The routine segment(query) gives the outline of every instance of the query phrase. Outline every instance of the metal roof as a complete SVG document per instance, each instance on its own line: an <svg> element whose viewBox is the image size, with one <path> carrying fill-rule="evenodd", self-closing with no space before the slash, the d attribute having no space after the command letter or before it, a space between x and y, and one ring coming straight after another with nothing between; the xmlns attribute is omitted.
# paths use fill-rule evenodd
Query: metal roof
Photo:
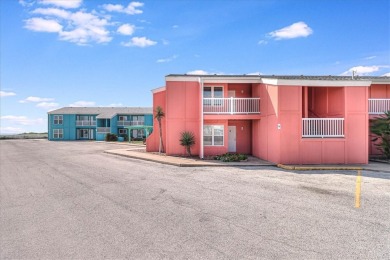
<svg viewBox="0 0 390 260"><path fill-rule="evenodd" d="M97 118L111 118L118 114L123 115L138 115L153 114L153 107L64 107L59 109L48 112L48 114L66 114L89 115L97 115Z"/></svg>
<svg viewBox="0 0 390 260"><path fill-rule="evenodd" d="M365 80L363 81L369 80L374 82L377 81L385 81L390 83L390 77L386 76L354 76L352 79L352 76L346 76L324 75L261 75L263 74L257 75L246 75L248 74L237 75L212 74L199 75L193 74L170 74L165 77L189 77L212 78L232 78L255 79L274 79L297 80L338 80L342 81L351 80Z"/></svg>

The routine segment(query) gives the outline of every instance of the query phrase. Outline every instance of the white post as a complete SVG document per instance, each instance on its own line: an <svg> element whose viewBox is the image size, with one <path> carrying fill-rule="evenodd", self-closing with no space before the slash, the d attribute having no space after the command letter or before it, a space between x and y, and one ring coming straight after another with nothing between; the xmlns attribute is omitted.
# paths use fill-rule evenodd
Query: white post
<svg viewBox="0 0 390 260"><path fill-rule="evenodd" d="M204 104L203 87L203 81L200 76L199 78L200 92L201 101L200 126L200 149L199 156L202 160L204 157L204 152L203 141L203 137L204 113L203 108Z"/></svg>

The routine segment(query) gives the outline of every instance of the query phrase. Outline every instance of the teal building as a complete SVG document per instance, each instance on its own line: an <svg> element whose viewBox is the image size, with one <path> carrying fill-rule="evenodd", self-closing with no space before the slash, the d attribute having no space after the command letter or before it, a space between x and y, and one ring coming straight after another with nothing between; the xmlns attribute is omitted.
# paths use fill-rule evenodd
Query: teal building
<svg viewBox="0 0 390 260"><path fill-rule="evenodd" d="M103 141L108 133L115 134L119 136L127 136L131 138L145 138L148 133L141 126L149 127L153 126L153 109L150 107L65 107L48 112L48 139L53 141L68 140L94 140ZM136 126L135 129L131 126Z"/></svg>

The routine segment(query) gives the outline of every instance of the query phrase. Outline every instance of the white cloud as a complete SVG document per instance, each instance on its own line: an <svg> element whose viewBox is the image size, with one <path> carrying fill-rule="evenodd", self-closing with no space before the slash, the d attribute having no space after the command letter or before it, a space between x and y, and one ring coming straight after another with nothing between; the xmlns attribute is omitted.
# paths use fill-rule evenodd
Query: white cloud
<svg viewBox="0 0 390 260"><path fill-rule="evenodd" d="M19 0L19 4L23 6L24 7L29 7L33 5L34 3L33 2L29 2L24 0Z"/></svg>
<svg viewBox="0 0 390 260"><path fill-rule="evenodd" d="M71 107L91 107L95 106L95 102L89 101L78 101L76 102L75 102L71 104L68 105Z"/></svg>
<svg viewBox="0 0 390 260"><path fill-rule="evenodd" d="M55 100L52 98L44 98L38 97L30 96L26 98L26 99L18 101L21 103L34 102L46 102Z"/></svg>
<svg viewBox="0 0 390 260"><path fill-rule="evenodd" d="M262 73L260 72L254 72L246 74L247 75L262 75Z"/></svg>
<svg viewBox="0 0 390 260"><path fill-rule="evenodd" d="M164 39L162 39L162 44L165 45L169 45L170 42L168 40Z"/></svg>
<svg viewBox="0 0 390 260"><path fill-rule="evenodd" d="M113 103L106 106L107 107L121 107L125 106L121 103Z"/></svg>
<svg viewBox="0 0 390 260"><path fill-rule="evenodd" d="M130 15L139 14L143 13L143 11L139 9L138 8L143 6L144 4L140 2L130 2L128 6L126 7L122 6L124 5L116 4L107 4L103 5L103 8L106 10L110 12L114 12L125 13Z"/></svg>
<svg viewBox="0 0 390 260"><path fill-rule="evenodd" d="M257 43L260 45L266 45L268 42L265 40L261 40Z"/></svg>
<svg viewBox="0 0 390 260"><path fill-rule="evenodd" d="M145 47L152 46L158 43L156 42L151 40L146 38L147 37L133 37L130 41L126 43L124 42L120 43L124 46L127 47Z"/></svg>
<svg viewBox="0 0 390 260"><path fill-rule="evenodd" d="M383 74L382 76L390 77L390 72Z"/></svg>
<svg viewBox="0 0 390 260"><path fill-rule="evenodd" d="M56 108L60 105L58 103L52 102L41 102L37 104L36 107L37 107L49 110L50 109Z"/></svg>
<svg viewBox="0 0 390 260"><path fill-rule="evenodd" d="M179 25L173 25L172 28L175 29L179 28Z"/></svg>
<svg viewBox="0 0 390 260"><path fill-rule="evenodd" d="M46 5L52 5L64 8L77 8L81 6L82 0L39 0L38 3Z"/></svg>
<svg viewBox="0 0 390 260"><path fill-rule="evenodd" d="M277 40L287 39L291 39L301 37L306 37L312 34L314 32L313 31L306 23L302 22L298 22L291 25L275 31L269 33L268 35L273 38Z"/></svg>
<svg viewBox="0 0 390 260"><path fill-rule="evenodd" d="M374 59L378 56L370 56L368 57L364 58L367 60L369 60Z"/></svg>
<svg viewBox="0 0 390 260"><path fill-rule="evenodd" d="M67 22L70 23L73 30L63 31L59 32L60 39L76 43L76 44L83 45L94 41L99 43L103 43L110 42L113 38L109 36L109 32L106 28L109 24L105 18L100 18L93 14L80 11L71 14Z"/></svg>
<svg viewBox="0 0 390 260"><path fill-rule="evenodd" d="M190 71L185 74L194 75L208 75L209 73L203 70L193 70L195 71Z"/></svg>
<svg viewBox="0 0 390 260"><path fill-rule="evenodd" d="M119 27L118 26L117 32L124 35L131 35L133 34L135 30L135 26L130 24L124 24Z"/></svg>
<svg viewBox="0 0 390 260"><path fill-rule="evenodd" d="M25 132L27 132L22 129L23 128L13 127L0 127L0 134L17 134Z"/></svg>
<svg viewBox="0 0 390 260"><path fill-rule="evenodd" d="M341 74L341 75L345 76L346 75L352 75L353 71L357 74L355 75L368 75L374 72L376 72L380 70L382 68L389 68L389 66L385 65L376 65L372 66L357 66L353 67L346 71Z"/></svg>
<svg viewBox="0 0 390 260"><path fill-rule="evenodd" d="M25 116L17 116L11 115L7 115L5 116L1 116L0 120L6 120L13 124L22 125L40 125L44 123L45 122L43 118L31 119Z"/></svg>
<svg viewBox="0 0 390 260"><path fill-rule="evenodd" d="M14 96L17 94L13 92L0 91L0 97Z"/></svg>
<svg viewBox="0 0 390 260"><path fill-rule="evenodd" d="M71 13L65 10L56 8L38 8L31 12L34 14L40 14L48 16L54 16L65 19L68 19Z"/></svg>
<svg viewBox="0 0 390 260"><path fill-rule="evenodd" d="M62 24L61 26L57 21L53 20L49 20L37 17L33 17L35 18L32 18L25 20L25 28L29 29L30 30L41 32L53 32L53 33L57 32L61 32L62 28Z"/></svg>
<svg viewBox="0 0 390 260"><path fill-rule="evenodd" d="M169 62L177 58L178 57L177 55L173 55L173 56L163 59L159 59L155 62L160 63L164 63Z"/></svg>

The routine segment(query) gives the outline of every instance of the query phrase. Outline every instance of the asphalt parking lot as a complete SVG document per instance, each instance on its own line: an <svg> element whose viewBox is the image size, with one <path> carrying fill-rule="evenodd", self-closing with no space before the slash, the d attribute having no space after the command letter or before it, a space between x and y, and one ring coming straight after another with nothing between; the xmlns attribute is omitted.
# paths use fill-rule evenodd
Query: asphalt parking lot
<svg viewBox="0 0 390 260"><path fill-rule="evenodd" d="M390 259L390 173L362 171L360 208L355 208L357 171L316 171L294 172L272 167L199 167L183 168L106 154L105 150L123 148L125 145L91 142L50 142L46 140L0 140L0 259L100 259L105 258L128 259Z"/></svg>

